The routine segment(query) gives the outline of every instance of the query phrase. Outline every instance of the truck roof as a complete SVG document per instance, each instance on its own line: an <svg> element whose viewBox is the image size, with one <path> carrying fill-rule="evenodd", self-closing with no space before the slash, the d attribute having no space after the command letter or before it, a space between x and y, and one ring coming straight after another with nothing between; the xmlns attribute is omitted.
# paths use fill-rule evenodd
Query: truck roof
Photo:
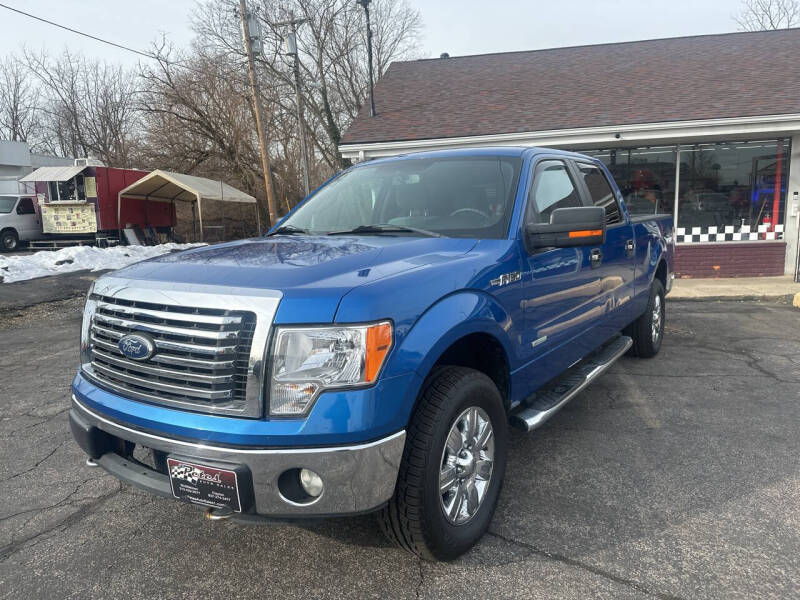
<svg viewBox="0 0 800 600"><path fill-rule="evenodd" d="M372 160L361 164L375 164L413 158L450 158L465 157L500 156L517 157L522 158L539 154L553 154L574 157L584 156L574 152L541 147L519 146L488 146L489 147L453 149L428 151L404 154Z"/></svg>

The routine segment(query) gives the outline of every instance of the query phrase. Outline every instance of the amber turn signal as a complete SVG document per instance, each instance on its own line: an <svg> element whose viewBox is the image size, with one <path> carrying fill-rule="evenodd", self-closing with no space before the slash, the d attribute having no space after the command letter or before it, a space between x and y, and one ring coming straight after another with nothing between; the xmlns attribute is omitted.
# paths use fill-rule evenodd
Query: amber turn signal
<svg viewBox="0 0 800 600"><path fill-rule="evenodd" d="M593 237L602 236L602 230L581 230L577 231L570 231L568 235L569 238L574 238Z"/></svg>
<svg viewBox="0 0 800 600"><path fill-rule="evenodd" d="M393 333L391 323L386 322L371 326L367 329L366 336L366 345L365 368L364 377L366 382L371 382L375 380L385 359L393 343Z"/></svg>

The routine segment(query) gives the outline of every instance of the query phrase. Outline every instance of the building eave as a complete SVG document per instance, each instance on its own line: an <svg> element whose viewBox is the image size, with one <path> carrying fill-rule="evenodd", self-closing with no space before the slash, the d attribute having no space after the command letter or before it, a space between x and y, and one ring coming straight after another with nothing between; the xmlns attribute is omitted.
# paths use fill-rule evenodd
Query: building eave
<svg viewBox="0 0 800 600"><path fill-rule="evenodd" d="M576 148L605 147L684 142L736 137L749 138L770 135L790 134L800 132L800 114L784 114L685 121L675 121L542 131L445 138L344 144L338 148L344 158L363 160L419 151L488 146L538 146L562 148Z"/></svg>

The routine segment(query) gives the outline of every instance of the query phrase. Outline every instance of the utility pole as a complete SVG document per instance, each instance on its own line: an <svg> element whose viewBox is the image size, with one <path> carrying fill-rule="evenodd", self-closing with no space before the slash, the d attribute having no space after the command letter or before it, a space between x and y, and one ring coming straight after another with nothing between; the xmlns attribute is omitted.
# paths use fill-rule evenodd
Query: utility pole
<svg viewBox="0 0 800 600"><path fill-rule="evenodd" d="M245 46L248 60L248 66L258 135L267 196L269 227L273 226L278 220L279 216L268 152L267 141L263 125L263 112L254 58L254 42L250 27L256 22L246 6L246 0L240 0L240 14Z"/></svg>
<svg viewBox="0 0 800 600"><path fill-rule="evenodd" d="M364 8L366 21L367 43L369 83L370 116L373 117L376 115L374 99L374 87L373 64L372 41L372 34L370 22L369 9L370 0L356 0L356 2Z"/></svg>
<svg viewBox="0 0 800 600"><path fill-rule="evenodd" d="M306 19L295 19L294 12L290 11L288 20L280 22L274 23L275 26L289 26L290 30L286 42L286 55L293 56L293 76L296 95L296 106L298 123L301 160L303 175L305 195L307 196L310 191L309 178L309 161L306 137L306 131L303 113L303 103L301 90L300 67L300 60L297 42L297 25L301 25L307 21Z"/></svg>

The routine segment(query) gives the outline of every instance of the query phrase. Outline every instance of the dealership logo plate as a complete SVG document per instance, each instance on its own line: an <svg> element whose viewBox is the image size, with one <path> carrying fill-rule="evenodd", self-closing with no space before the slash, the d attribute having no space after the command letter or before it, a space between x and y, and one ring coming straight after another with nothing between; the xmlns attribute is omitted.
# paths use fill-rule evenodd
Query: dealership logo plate
<svg viewBox="0 0 800 600"><path fill-rule="evenodd" d="M221 469L184 461L172 458L167 459L172 492L174 497L191 503L212 508L228 508L235 512L241 512L242 508L239 494L237 473L233 470Z"/></svg>

